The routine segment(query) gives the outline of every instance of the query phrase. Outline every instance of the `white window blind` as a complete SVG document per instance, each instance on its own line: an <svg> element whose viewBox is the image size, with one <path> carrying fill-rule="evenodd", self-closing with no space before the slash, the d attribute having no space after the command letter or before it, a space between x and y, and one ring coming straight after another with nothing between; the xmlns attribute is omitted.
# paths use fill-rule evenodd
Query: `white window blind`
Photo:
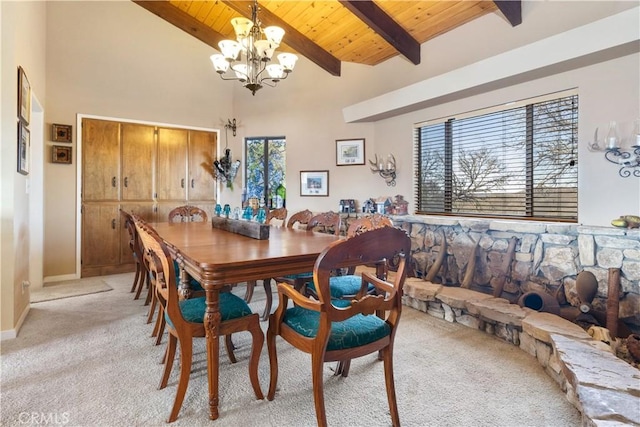
<svg viewBox="0 0 640 427"><path fill-rule="evenodd" d="M415 167L419 172L416 186L417 214L442 214L577 221L577 180L578 170L577 147L578 113L578 94L557 98L545 98L513 107L468 114L463 118L450 118L437 122L417 126L415 130Z"/></svg>

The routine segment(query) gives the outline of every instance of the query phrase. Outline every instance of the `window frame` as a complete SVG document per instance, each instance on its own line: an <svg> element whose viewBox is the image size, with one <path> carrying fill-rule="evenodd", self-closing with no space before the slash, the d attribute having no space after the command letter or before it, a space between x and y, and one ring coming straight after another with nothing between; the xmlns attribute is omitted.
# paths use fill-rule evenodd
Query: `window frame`
<svg viewBox="0 0 640 427"><path fill-rule="evenodd" d="M420 122L414 124L414 194L416 206L415 214L431 216L448 216L497 219L578 223L578 149L579 97L577 87L562 91L458 114ZM454 198L451 192L451 181L456 178L451 166L454 149L463 146L462 137L452 133L452 121L460 122L466 119L476 119L515 109L523 109L527 122L521 130L527 129L524 150L527 152L525 166L526 179L523 188L525 194L521 196L525 201L517 208L525 212L521 215L507 213L456 211L452 206ZM561 206L554 207L556 215L544 214L545 210L534 211L533 196L537 191L533 186L535 166L532 161L536 135L532 129L533 106L539 106L550 101L559 100L558 104L567 97L572 103L570 125L562 130L569 133L571 165L576 170L569 174L571 180L569 184L571 201L563 200ZM444 129L438 129L442 141L440 153L442 160L438 162L446 184L441 185L439 191L443 196L437 203L442 205L442 209L429 210L426 199L428 189L423 188L429 184L423 180L423 169L424 153L429 147L429 141L423 141L421 132L426 126L443 125ZM495 147L505 147L504 138ZM545 166L540 166L538 170L546 171ZM565 205L570 208L569 212L564 211ZM509 208L508 203L500 207ZM563 134L558 130L558 138ZM479 143L476 147L484 147ZM536 213L542 211L542 215Z"/></svg>
<svg viewBox="0 0 640 427"><path fill-rule="evenodd" d="M263 149L262 164L262 169L264 172L264 184L263 188L264 194L264 200L259 201L271 209L269 198L269 195L276 191L277 186L272 189L269 185L270 180L269 157L269 152L270 142L275 141L282 141L283 145L284 159L283 158L282 178L279 182L286 186L286 136L253 136L244 138L244 147L243 145L245 162L244 171L244 189L246 193L243 196L243 203L249 198L254 196L248 194L249 166L249 158L248 147L250 142L255 141L263 141L264 145Z"/></svg>

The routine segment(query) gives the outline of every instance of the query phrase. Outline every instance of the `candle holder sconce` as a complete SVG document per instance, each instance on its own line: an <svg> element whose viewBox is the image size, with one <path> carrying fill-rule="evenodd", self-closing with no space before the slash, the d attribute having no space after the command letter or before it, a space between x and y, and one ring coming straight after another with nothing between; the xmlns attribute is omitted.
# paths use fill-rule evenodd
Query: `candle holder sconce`
<svg viewBox="0 0 640 427"><path fill-rule="evenodd" d="M379 160L377 155L375 155L375 160L369 160L371 167L372 173L378 173L385 181L388 186L396 186L396 162L395 157L391 154L389 154L386 163L384 162L382 156Z"/></svg>
<svg viewBox="0 0 640 427"><path fill-rule="evenodd" d="M621 148L621 141L618 135L616 122L610 122L609 129L606 137L602 140L598 138L598 128L595 130L593 142L588 142L588 150L594 152L604 152L604 156L607 161L620 166L619 175L626 178L631 176L640 177L640 119L635 121L635 128L631 138L631 145L630 149Z"/></svg>

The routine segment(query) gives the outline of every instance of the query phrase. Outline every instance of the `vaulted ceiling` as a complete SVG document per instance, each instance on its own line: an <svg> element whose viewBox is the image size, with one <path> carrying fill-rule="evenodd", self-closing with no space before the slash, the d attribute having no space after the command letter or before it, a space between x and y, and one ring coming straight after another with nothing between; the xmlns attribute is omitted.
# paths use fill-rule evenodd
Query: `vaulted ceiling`
<svg viewBox="0 0 640 427"><path fill-rule="evenodd" d="M282 46L277 50L295 52L304 56L333 75L339 76L342 61L374 65L401 54L414 64L420 64L420 44L488 13L500 13L506 18L505 25L518 25L521 21L521 0L490 1L486 0L423 0L415 1L393 0L261 0L259 17L264 26L278 25L286 31ZM152 1L132 1L218 50L218 42L224 39L236 39L230 20L236 16L244 16L250 18L252 1L222 0L191 1L187 0Z"/></svg>

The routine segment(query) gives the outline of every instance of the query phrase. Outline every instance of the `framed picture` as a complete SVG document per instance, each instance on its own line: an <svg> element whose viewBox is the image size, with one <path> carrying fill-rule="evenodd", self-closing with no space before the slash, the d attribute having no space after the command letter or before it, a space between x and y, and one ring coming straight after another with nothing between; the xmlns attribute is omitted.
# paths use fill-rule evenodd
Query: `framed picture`
<svg viewBox="0 0 640 427"><path fill-rule="evenodd" d="M17 171L25 176L29 174L30 146L30 132L26 125L22 120L18 124L18 133L17 156Z"/></svg>
<svg viewBox="0 0 640 427"><path fill-rule="evenodd" d="M72 147L68 146L64 146L52 145L52 163L72 164Z"/></svg>
<svg viewBox="0 0 640 427"><path fill-rule="evenodd" d="M67 142L72 143L72 126L70 125L52 124L52 141L57 142Z"/></svg>
<svg viewBox="0 0 640 427"><path fill-rule="evenodd" d="M300 196L329 196L329 173L328 169L323 171L300 171Z"/></svg>
<svg viewBox="0 0 640 427"><path fill-rule="evenodd" d="M31 87L23 68L18 66L18 116L21 121L28 125L30 120L31 100Z"/></svg>
<svg viewBox="0 0 640 427"><path fill-rule="evenodd" d="M347 165L365 165L365 139L350 139L348 140L336 140L336 165L340 166Z"/></svg>

